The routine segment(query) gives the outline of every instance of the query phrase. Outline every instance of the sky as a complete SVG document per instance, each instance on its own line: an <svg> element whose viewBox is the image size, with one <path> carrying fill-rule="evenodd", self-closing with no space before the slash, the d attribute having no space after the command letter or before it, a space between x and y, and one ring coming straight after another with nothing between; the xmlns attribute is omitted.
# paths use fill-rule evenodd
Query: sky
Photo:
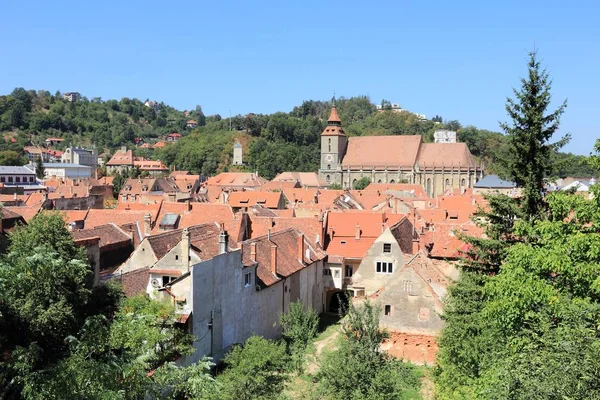
<svg viewBox="0 0 600 400"><path fill-rule="evenodd" d="M349 97L367 94L375 104L386 99L411 111L500 132L499 122L507 121L505 102L525 74L528 51L535 49L552 78L553 107L568 99L568 106L561 122L560 134L570 133L573 139L563 150L588 155L599 135L595 113L600 109L600 81L597 74L600 63L600 1L501 1L411 1L378 2L354 1L168 1L54 1L5 1L1 7L0 40L0 95L9 93L15 88L76 91L89 98L118 99L125 97L162 101L182 111L201 105L206 115L287 112L305 100L329 100L333 95Z"/></svg>

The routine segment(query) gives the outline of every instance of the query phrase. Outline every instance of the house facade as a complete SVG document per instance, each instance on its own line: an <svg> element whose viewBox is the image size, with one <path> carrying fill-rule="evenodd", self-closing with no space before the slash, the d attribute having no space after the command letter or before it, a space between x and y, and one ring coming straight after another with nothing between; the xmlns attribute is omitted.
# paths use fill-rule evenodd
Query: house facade
<svg viewBox="0 0 600 400"><path fill-rule="evenodd" d="M67 147L61 156L61 163L77 164L91 167L94 172L98 166L98 156L96 150L89 150L81 148L73 147Z"/></svg>

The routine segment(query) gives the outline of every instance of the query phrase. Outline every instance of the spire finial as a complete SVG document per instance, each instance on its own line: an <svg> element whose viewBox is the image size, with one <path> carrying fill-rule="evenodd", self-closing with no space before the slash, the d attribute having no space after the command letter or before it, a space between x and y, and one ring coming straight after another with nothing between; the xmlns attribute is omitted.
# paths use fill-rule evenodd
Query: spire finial
<svg viewBox="0 0 600 400"><path fill-rule="evenodd" d="M335 107L336 107L336 93L334 89L334 93L332 99L332 106Z"/></svg>

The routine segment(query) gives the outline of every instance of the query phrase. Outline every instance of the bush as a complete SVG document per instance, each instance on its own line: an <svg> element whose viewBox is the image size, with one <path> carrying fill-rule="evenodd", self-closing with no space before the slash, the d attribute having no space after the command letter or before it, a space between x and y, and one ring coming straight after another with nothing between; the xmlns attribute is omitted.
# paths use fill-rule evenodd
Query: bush
<svg viewBox="0 0 600 400"><path fill-rule="evenodd" d="M291 357L293 367L301 373L303 365L305 352L312 339L316 337L318 329L318 316L313 309L305 310L301 302L297 301L291 304L289 312L281 316L281 323L283 330L283 337L286 342L288 353Z"/></svg>

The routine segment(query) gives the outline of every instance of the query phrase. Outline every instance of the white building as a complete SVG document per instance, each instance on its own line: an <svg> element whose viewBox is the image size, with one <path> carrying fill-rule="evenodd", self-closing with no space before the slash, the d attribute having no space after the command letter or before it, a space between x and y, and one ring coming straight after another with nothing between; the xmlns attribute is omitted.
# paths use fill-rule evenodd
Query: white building
<svg viewBox="0 0 600 400"><path fill-rule="evenodd" d="M63 94L63 98L68 101L70 102L74 102L80 99L81 96L79 92L68 92Z"/></svg>
<svg viewBox="0 0 600 400"><path fill-rule="evenodd" d="M445 130L437 130L434 134L434 139L435 143L457 143L457 134L455 131Z"/></svg>
<svg viewBox="0 0 600 400"><path fill-rule="evenodd" d="M68 163L43 163L45 178L55 177L60 178L90 178L92 175L92 168L88 166L78 164Z"/></svg>
<svg viewBox="0 0 600 400"><path fill-rule="evenodd" d="M95 150L89 150L81 148L73 147L68 147L64 152L61 157L61 162L69 164L77 164L91 167L93 171L98 167L98 156Z"/></svg>
<svg viewBox="0 0 600 400"><path fill-rule="evenodd" d="M236 142L233 147L233 165L243 165L243 148L241 144L242 143Z"/></svg>

